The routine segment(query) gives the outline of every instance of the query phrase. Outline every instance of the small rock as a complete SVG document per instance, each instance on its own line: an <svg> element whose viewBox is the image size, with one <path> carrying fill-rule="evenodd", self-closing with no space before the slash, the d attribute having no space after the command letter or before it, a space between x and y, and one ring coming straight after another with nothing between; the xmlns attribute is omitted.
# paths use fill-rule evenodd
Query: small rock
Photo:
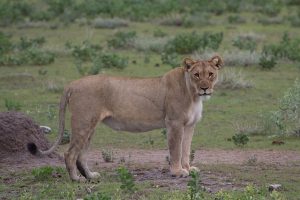
<svg viewBox="0 0 300 200"><path fill-rule="evenodd" d="M40 126L41 131L46 134L47 134L51 133L52 129L50 127L46 126Z"/></svg>
<svg viewBox="0 0 300 200"><path fill-rule="evenodd" d="M278 191L282 189L282 185L280 184L270 184L268 189L270 193L271 192L275 190L276 191Z"/></svg>

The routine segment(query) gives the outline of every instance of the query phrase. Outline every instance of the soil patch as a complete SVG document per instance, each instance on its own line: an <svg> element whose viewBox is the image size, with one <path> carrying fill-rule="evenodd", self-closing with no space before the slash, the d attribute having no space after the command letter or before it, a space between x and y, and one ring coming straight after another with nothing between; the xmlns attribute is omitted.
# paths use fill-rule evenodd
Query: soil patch
<svg viewBox="0 0 300 200"><path fill-rule="evenodd" d="M34 142L38 148L44 149L48 149L50 145L44 134L37 123L36 123L28 116L23 113L19 112L0 112L0 165L17 166L21 164L31 163L32 165L40 163L41 164L51 164L54 159L54 164L58 162L61 163L60 161L61 157L57 153L53 153L47 156L39 157L31 155L27 149L27 143Z"/></svg>

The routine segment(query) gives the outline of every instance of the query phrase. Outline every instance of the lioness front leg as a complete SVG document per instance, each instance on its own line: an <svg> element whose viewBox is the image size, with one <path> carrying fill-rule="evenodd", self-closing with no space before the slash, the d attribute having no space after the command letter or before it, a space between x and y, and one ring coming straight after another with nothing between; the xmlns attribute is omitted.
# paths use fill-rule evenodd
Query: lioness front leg
<svg viewBox="0 0 300 200"><path fill-rule="evenodd" d="M182 160L181 158L182 167L187 170L190 171L194 170L199 171L198 167L190 166L190 158L191 144L194 131L195 125L191 125L189 126L185 126L184 131L182 145Z"/></svg>
<svg viewBox="0 0 300 200"><path fill-rule="evenodd" d="M170 156L170 171L172 176L181 176L185 177L189 175L189 172L185 169L182 168L181 160L182 152L182 139L184 131L183 126L179 123L175 121L168 121L166 120L167 133L168 139L168 144Z"/></svg>

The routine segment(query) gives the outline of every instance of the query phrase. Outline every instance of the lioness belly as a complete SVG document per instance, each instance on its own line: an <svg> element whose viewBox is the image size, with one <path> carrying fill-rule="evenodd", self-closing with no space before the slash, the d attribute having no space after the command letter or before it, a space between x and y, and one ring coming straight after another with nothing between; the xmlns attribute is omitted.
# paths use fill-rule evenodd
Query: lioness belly
<svg viewBox="0 0 300 200"><path fill-rule="evenodd" d="M165 126L163 120L158 120L151 122L143 120L128 120L120 119L112 117L106 117L102 122L111 128L118 131L140 132L144 132L149 131L155 129L162 128Z"/></svg>

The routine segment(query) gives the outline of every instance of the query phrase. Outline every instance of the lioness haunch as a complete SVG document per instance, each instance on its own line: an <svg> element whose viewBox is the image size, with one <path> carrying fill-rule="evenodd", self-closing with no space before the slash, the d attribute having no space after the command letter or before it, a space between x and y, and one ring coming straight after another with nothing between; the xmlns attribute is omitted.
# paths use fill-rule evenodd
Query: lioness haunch
<svg viewBox="0 0 300 200"><path fill-rule="evenodd" d="M40 155L52 153L60 142L64 133L65 121L65 111L68 103L71 114L71 123L72 135L68 151L64 154L66 166L71 179L75 181L81 180L77 173L76 167L85 178L90 179L97 177L99 173L90 171L87 165L87 161L84 154L88 147L96 126L98 122L102 122L113 129L120 131L143 132L163 128L167 129L168 144L170 156L170 171L172 175L181 176L187 176L189 171L198 168L190 166L189 161L190 147L195 125L200 120L202 113L202 101L209 98L213 91L214 86L217 80L218 70L222 67L223 63L222 59L218 56L214 56L209 60L201 61L188 58L184 59L182 67L175 68L160 77L152 78L132 78L101 75L88 76L72 82L66 87L60 101L59 120L59 136L57 140L49 150L43 151L39 150L33 142L27 145L31 153Z"/></svg>

